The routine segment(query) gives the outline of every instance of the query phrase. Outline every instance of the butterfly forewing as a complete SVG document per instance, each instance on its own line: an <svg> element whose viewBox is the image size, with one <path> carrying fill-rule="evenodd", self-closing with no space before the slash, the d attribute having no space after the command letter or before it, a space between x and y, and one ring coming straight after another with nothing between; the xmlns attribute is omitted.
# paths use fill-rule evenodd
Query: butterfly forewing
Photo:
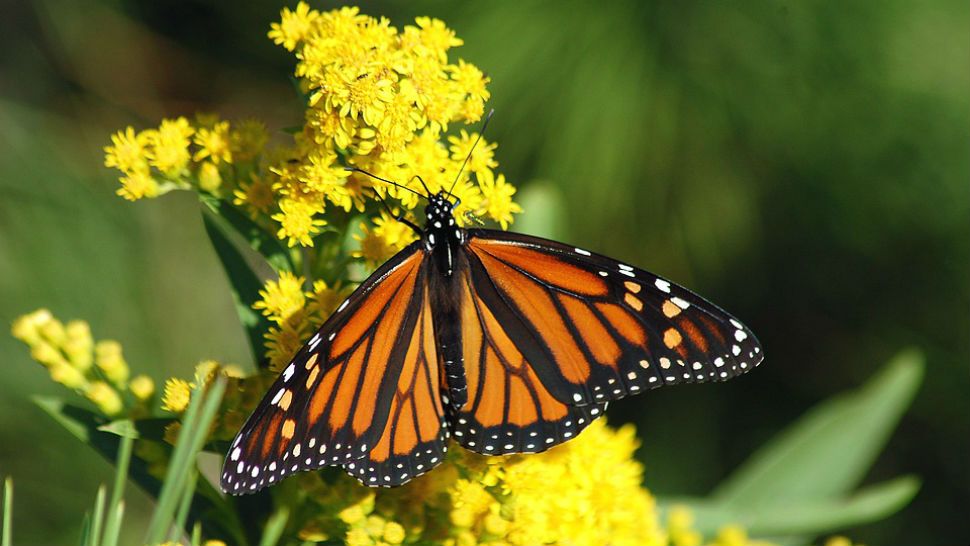
<svg viewBox="0 0 970 546"><path fill-rule="evenodd" d="M434 347L427 344L425 336L399 336L400 331L418 331L425 327L427 271L418 245L412 245L395 256L359 287L286 366L231 445L221 477L222 489L234 493L249 493L280 480L288 474L338 463L363 481L370 481L371 473L380 473L386 462L399 455L408 447L438 443L438 430L429 441L428 427L441 425L440 408L432 397L430 409L439 411L428 422L407 424L424 427L413 444L400 440L406 433L400 425L399 405L416 402L430 390L417 381L418 369L435 363ZM391 416L400 432L386 441L385 426ZM365 463L376 445L383 459Z"/></svg>
<svg viewBox="0 0 970 546"><path fill-rule="evenodd" d="M564 402L579 405L609 401L666 384L727 380L761 363L763 353L753 334L735 318L685 288L650 273L585 250L529 236L488 230L471 230L468 246L472 271L481 270L474 278L479 291L493 290L508 304L510 321L527 334L519 334L519 347L532 353L532 365L554 395Z"/></svg>

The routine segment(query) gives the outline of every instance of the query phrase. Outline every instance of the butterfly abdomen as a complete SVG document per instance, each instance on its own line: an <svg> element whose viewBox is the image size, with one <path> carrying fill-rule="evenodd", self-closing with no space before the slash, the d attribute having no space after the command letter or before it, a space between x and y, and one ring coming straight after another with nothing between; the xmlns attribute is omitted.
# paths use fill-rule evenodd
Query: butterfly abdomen
<svg viewBox="0 0 970 546"><path fill-rule="evenodd" d="M459 276L431 275L432 288L431 295L432 302L431 306L438 350L447 393L443 395L447 405L456 410L461 409L467 401L467 385L462 344L461 329L460 301L458 297L460 286Z"/></svg>

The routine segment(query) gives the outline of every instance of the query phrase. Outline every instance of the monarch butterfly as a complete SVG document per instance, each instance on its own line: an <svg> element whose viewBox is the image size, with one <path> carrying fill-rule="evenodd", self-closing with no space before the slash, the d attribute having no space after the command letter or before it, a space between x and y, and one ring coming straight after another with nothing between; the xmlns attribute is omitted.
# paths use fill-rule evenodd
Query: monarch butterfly
<svg viewBox="0 0 970 546"><path fill-rule="evenodd" d="M653 274L577 247L521 234L484 229L464 229L456 225L449 192L428 193L424 229L404 220L421 238L399 252L365 280L294 356L232 442L221 476L222 490L232 494L251 493L295 473L336 464L367 486L398 486L442 463L450 437L471 451L489 455L542 452L575 436L603 413L610 401L664 385L726 380L759 365L764 355L752 332L729 314L690 291Z"/></svg>

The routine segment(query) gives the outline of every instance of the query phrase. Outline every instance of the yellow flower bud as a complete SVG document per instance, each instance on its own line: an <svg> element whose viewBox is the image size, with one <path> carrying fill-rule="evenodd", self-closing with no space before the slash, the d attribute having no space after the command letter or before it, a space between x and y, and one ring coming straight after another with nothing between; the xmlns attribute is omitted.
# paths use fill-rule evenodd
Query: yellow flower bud
<svg viewBox="0 0 970 546"><path fill-rule="evenodd" d="M84 388L87 384L87 378L75 368L65 362L61 362L50 365L50 374L52 379L56 382L73 389L79 389Z"/></svg>
<svg viewBox="0 0 970 546"><path fill-rule="evenodd" d="M363 509L359 504L355 504L339 512L338 516L340 520L350 525L357 523L363 520L366 515Z"/></svg>
<svg viewBox="0 0 970 546"><path fill-rule="evenodd" d="M201 165L197 174L199 185L201 189L210 193L216 194L220 188L222 183L222 179L217 166L211 162L205 160Z"/></svg>
<svg viewBox="0 0 970 546"><path fill-rule="evenodd" d="M203 546L226 546L226 542L219 540L206 540L203 544Z"/></svg>
<svg viewBox="0 0 970 546"><path fill-rule="evenodd" d="M51 313L46 309L39 309L31 313L21 316L15 320L12 326L12 333L14 337L30 345L33 345L40 341L40 332L39 328L41 324L52 319Z"/></svg>
<svg viewBox="0 0 970 546"><path fill-rule="evenodd" d="M382 537L386 521L382 516L372 515L366 519L365 527L368 533L372 537Z"/></svg>
<svg viewBox="0 0 970 546"><path fill-rule="evenodd" d="M73 366L79 370L85 372L90 369L93 361L92 353L93 341L91 334L89 325L85 322L75 320L68 323L66 327L66 331L67 337L63 348Z"/></svg>
<svg viewBox="0 0 970 546"><path fill-rule="evenodd" d="M35 360L44 365L50 367L61 365L70 366L60 351L51 344L41 339L31 349L31 357Z"/></svg>
<svg viewBox="0 0 970 546"><path fill-rule="evenodd" d="M116 385L122 386L127 382L129 375L129 371L128 366L123 357L121 345L117 341L109 340L104 340L98 342L95 346L95 360L97 365L108 378Z"/></svg>
<svg viewBox="0 0 970 546"><path fill-rule="evenodd" d="M67 338L65 329L63 325L59 320L52 318L50 319L38 324L39 331L44 338L52 344L56 346L63 345Z"/></svg>
<svg viewBox="0 0 970 546"><path fill-rule="evenodd" d="M492 535L500 537L504 536L508 532L509 522L501 517L499 514L493 511L486 515L484 522L484 527L486 532Z"/></svg>
<svg viewBox="0 0 970 546"><path fill-rule="evenodd" d="M114 415L120 413L123 408L123 403L117 391L108 384L102 381L97 381L90 384L85 392L85 396L90 400L95 403L102 412L108 415Z"/></svg>
<svg viewBox="0 0 970 546"><path fill-rule="evenodd" d="M383 533L383 540L390 544L401 544L406 537L406 533L404 527L399 524L399 523L391 521L385 525Z"/></svg>
<svg viewBox="0 0 970 546"><path fill-rule="evenodd" d="M151 378L145 375L139 375L132 379L128 386L130 391L139 401L147 401L154 393L155 387L154 382Z"/></svg>

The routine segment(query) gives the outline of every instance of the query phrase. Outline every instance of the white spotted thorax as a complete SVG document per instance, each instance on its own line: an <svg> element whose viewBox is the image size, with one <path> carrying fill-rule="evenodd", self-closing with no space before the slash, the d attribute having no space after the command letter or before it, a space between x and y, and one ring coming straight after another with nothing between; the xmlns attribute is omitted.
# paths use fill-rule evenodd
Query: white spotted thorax
<svg viewBox="0 0 970 546"><path fill-rule="evenodd" d="M441 270L447 276L452 276L455 266L455 257L458 250L465 241L464 231L456 223L454 217L454 209L461 202L452 203L445 192L442 191L429 198L429 202L425 209L426 223L422 235L424 249L435 256Z"/></svg>

